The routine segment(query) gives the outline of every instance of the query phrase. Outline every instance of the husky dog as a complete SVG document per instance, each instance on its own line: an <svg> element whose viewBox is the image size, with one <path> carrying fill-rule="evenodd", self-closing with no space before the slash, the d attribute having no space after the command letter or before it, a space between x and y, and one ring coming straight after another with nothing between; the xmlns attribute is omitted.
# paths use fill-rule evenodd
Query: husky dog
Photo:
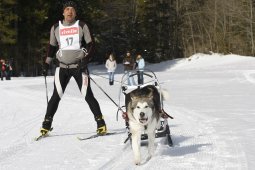
<svg viewBox="0 0 255 170"><path fill-rule="evenodd" d="M159 120L161 115L161 97L164 98L168 96L163 97L166 92L159 92L155 86L151 85L148 85L144 87L134 90L130 93L126 94L125 103L127 109L128 121L130 128L132 143L132 147L134 155L134 160L136 165L141 165L141 156L140 149L141 135L144 130L148 136L148 152L149 156L148 159L150 159L154 152L155 131L159 124Z"/></svg>

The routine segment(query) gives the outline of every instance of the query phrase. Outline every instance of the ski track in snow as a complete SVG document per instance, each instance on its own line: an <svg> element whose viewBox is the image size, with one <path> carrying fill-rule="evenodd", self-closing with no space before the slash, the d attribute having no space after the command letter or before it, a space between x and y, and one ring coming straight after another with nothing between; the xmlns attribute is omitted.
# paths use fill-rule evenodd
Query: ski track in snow
<svg viewBox="0 0 255 170"><path fill-rule="evenodd" d="M206 120L208 117L204 118L193 112L180 108L165 108L171 111L181 121L171 124L170 125L174 147L168 147L165 143L165 138L158 138L155 143L156 147L155 155L147 162L147 145L146 140L142 142L146 145L141 147L142 157L142 166L137 166L133 165L133 153L129 144L127 144L120 150L116 152L115 156L111 159L99 169L118 169L118 167L126 167L123 169L160 169L157 164L164 163L166 165L165 161L167 161L167 167L171 167L171 169L220 169L223 167L226 169L236 168L241 169L246 166L245 154L240 149L239 145L235 143L233 139L230 139L226 141L221 139L217 134L213 127L210 125L210 121ZM227 147L232 147L228 150L233 150L234 154L232 155L238 155L238 157L232 156L228 151ZM234 164L230 163L226 165L226 162L235 162ZM232 134L224 134L230 136ZM174 161L174 164L170 163Z"/></svg>
<svg viewBox="0 0 255 170"><path fill-rule="evenodd" d="M170 154L170 155L175 156L180 156L184 158L190 154L197 158L193 161L196 161L195 165L191 158L187 160L191 160L190 165L192 168L190 169L220 169L224 166L224 169L229 169L234 168L241 169L246 166L246 161L245 156L239 146L232 138L226 139L221 137L218 133L213 127L213 121L218 121L207 116L203 117L195 112L191 110L187 110L182 108L173 108L173 114L181 120L179 127L177 123L176 128L171 128L177 136L173 136L173 142L179 146L175 146ZM236 162L233 164L226 164L226 162ZM234 154L229 153L229 150L233 150ZM181 164L174 168L182 167L182 164ZM223 134L230 137L231 137L231 134ZM182 168L186 170L187 165ZM184 163L188 163L186 160ZM238 157L234 156L238 155Z"/></svg>
<svg viewBox="0 0 255 170"><path fill-rule="evenodd" d="M246 77L246 80L254 84L255 84L255 71L254 70L250 70L248 71L244 71L244 74L243 72L245 79Z"/></svg>

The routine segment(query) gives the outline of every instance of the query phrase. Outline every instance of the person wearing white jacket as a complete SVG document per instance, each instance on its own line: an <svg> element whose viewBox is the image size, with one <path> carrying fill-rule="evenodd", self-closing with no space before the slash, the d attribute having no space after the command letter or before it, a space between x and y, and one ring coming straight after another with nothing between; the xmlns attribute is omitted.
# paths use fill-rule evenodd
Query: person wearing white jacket
<svg viewBox="0 0 255 170"><path fill-rule="evenodd" d="M107 69L109 76L109 84L112 85L114 84L114 73L117 67L117 64L115 59L113 55L114 54L110 54L108 59L107 60L105 64L105 66Z"/></svg>

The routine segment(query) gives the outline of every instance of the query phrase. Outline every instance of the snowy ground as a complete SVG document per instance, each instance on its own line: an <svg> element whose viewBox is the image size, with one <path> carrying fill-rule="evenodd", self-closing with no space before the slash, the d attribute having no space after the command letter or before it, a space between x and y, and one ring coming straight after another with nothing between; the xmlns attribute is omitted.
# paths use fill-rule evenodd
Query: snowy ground
<svg viewBox="0 0 255 170"><path fill-rule="evenodd" d="M86 141L78 141L76 136L88 136L94 133L97 128L87 104L83 99L73 79L71 80L61 101L53 123L53 130L50 137L36 142L32 139L38 135L46 108L46 97L43 77L27 78L14 78L10 81L0 81L0 137L0 170L7 170L54 170L114 169L118 170L143 169L152 170L167 169L178 170L182 169L189 170L203 170L207 169L222 170L252 170L255 166L255 104L255 58L230 55L225 56L216 54L211 55L197 54L190 58L149 65L148 67L156 73L163 88L168 89L171 98L164 103L164 109L175 118L169 121L174 147L167 147L163 138L156 139L156 154L150 161L145 161L147 155L146 144L142 146L143 164L139 166L134 166L132 151L129 143L123 143L126 138L124 122L121 117L116 122L116 106L92 83L94 93L99 102L108 126L108 131L117 131L118 135L107 136ZM120 85L116 82L114 86L109 86L106 78L105 67L101 66L91 66L90 71L101 76L91 75L95 80L117 103ZM53 89L53 77L47 77L48 82L49 98ZM117 81L121 79L123 67L119 65L116 77Z"/></svg>

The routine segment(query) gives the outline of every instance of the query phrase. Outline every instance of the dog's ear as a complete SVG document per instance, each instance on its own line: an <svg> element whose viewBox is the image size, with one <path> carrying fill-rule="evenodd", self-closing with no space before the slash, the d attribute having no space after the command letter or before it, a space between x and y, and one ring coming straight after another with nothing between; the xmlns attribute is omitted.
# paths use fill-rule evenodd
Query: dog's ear
<svg viewBox="0 0 255 170"><path fill-rule="evenodd" d="M135 94L131 93L130 95L131 101L137 100L138 98Z"/></svg>
<svg viewBox="0 0 255 170"><path fill-rule="evenodd" d="M146 97L150 99L150 100L153 99L153 89L152 88L148 88L150 92L149 93Z"/></svg>

